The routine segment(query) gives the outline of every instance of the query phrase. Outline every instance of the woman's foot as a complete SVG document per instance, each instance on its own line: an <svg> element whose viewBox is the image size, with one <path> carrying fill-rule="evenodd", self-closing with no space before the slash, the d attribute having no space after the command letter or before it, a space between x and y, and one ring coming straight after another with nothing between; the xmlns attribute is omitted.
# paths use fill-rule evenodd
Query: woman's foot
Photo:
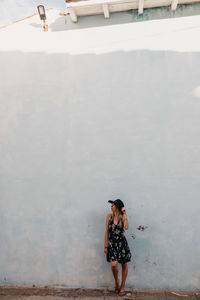
<svg viewBox="0 0 200 300"><path fill-rule="evenodd" d="M125 296L126 294L123 286L120 286L119 293L118 295L121 296Z"/></svg>
<svg viewBox="0 0 200 300"><path fill-rule="evenodd" d="M114 292L117 294L118 294L120 290L119 287L119 283L120 285L119 278L115 284L115 288Z"/></svg>
<svg viewBox="0 0 200 300"><path fill-rule="evenodd" d="M120 289L119 294L117 295L121 296L125 296L125 290L124 289Z"/></svg>

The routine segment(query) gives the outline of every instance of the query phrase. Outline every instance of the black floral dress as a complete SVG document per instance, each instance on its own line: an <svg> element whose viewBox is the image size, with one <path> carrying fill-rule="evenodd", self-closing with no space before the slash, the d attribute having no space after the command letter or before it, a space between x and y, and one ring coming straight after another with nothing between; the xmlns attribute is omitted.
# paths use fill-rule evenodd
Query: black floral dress
<svg viewBox="0 0 200 300"><path fill-rule="evenodd" d="M114 261L118 261L119 263L123 264L130 261L131 259L131 254L129 246L125 236L124 235L124 226L122 221L122 227L120 227L119 220L117 225L115 224L114 223L112 215L111 216L108 226L108 243L107 241L108 252L106 257L108 262Z"/></svg>

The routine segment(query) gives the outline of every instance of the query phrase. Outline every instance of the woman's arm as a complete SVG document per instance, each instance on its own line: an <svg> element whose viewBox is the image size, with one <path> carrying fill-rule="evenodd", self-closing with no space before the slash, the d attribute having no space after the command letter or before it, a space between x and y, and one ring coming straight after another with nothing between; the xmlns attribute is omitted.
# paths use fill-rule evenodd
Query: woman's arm
<svg viewBox="0 0 200 300"><path fill-rule="evenodd" d="M129 225L128 222L127 214L125 209L123 207L122 209L123 213L123 217L122 217L124 225L124 229L127 230Z"/></svg>
<svg viewBox="0 0 200 300"><path fill-rule="evenodd" d="M107 254L108 251L107 248L108 232L108 225L110 217L110 214L108 214L106 220L106 228L104 242L104 252Z"/></svg>

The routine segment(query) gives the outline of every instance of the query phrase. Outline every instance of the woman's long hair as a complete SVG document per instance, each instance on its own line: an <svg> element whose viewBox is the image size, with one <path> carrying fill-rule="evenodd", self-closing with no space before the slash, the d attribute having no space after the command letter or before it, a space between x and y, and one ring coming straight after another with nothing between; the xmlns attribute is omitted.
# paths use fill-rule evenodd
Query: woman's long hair
<svg viewBox="0 0 200 300"><path fill-rule="evenodd" d="M119 214L118 217L118 219L120 227L122 227L123 221L122 216L122 212L121 211L117 206L116 208ZM114 223L114 218L115 214L113 211L112 215L113 221Z"/></svg>

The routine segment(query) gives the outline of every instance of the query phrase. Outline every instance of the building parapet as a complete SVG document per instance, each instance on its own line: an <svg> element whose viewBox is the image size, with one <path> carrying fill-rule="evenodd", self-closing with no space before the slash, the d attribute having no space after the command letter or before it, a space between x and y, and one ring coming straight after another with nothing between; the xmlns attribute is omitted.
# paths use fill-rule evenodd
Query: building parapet
<svg viewBox="0 0 200 300"><path fill-rule="evenodd" d="M87 16L92 15L103 14L105 18L109 18L111 12L119 12L131 10L138 10L138 14L143 14L144 9L149 8L162 7L167 6L171 6L171 10L175 11L178 5L185 4L200 3L200 0L65 0L66 2L67 9L73 22L77 22L79 16Z"/></svg>

